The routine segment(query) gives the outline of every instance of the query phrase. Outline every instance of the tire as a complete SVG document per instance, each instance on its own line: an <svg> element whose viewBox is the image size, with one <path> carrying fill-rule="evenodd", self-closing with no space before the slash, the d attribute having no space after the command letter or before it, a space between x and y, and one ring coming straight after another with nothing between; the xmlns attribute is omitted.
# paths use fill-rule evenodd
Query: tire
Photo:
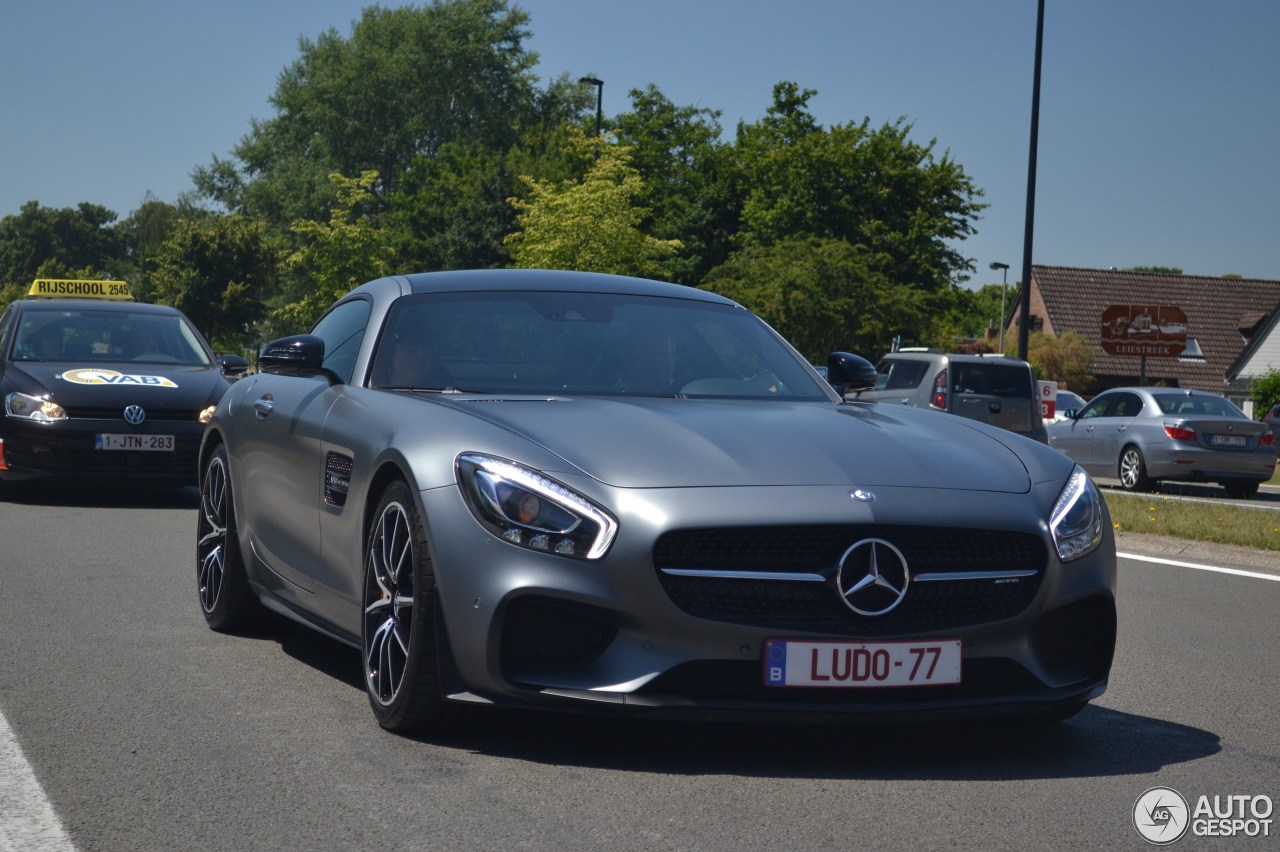
<svg viewBox="0 0 1280 852"><path fill-rule="evenodd" d="M196 567L198 600L205 619L212 630L228 633L246 632L260 625L263 608L249 584L241 555L235 522L226 449L220 444L210 456L202 472L200 486L200 506L198 514Z"/></svg>
<svg viewBox="0 0 1280 852"><path fill-rule="evenodd" d="M1083 710L1089 703L1085 701L1075 701L1057 705L1043 712L1039 717L1042 722L1056 723L1065 721L1075 716Z"/></svg>
<svg viewBox="0 0 1280 852"><path fill-rule="evenodd" d="M1146 492L1152 489L1153 482L1148 476L1144 458L1140 450L1135 446L1129 445L1122 450L1118 463L1118 475L1123 489L1132 492Z"/></svg>
<svg viewBox="0 0 1280 852"><path fill-rule="evenodd" d="M463 717L463 709L446 701L441 686L434 573L424 527L409 488L404 481L390 482L376 508L366 542L362 604L361 654L366 690L375 718L384 729L400 734L446 733L458 729Z"/></svg>
<svg viewBox="0 0 1280 852"><path fill-rule="evenodd" d="M1253 480L1232 480L1222 483L1229 497L1241 499L1252 499L1256 497L1259 490L1260 482Z"/></svg>

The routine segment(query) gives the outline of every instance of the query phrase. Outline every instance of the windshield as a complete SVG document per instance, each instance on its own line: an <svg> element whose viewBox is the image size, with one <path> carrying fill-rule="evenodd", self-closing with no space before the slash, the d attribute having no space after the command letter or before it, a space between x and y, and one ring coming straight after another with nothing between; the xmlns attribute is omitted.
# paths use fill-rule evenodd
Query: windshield
<svg viewBox="0 0 1280 852"><path fill-rule="evenodd" d="M829 400L828 390L813 376L800 358L764 323L742 308L692 300L593 293L545 292L434 293L399 299L388 314L373 367L372 386L384 388L549 395L576 394L772 398Z"/></svg>
<svg viewBox="0 0 1280 852"><path fill-rule="evenodd" d="M122 362L199 366L211 365L198 335L180 315L86 308L71 310L28 310L19 319L12 355L14 361L72 362L79 364Z"/></svg>

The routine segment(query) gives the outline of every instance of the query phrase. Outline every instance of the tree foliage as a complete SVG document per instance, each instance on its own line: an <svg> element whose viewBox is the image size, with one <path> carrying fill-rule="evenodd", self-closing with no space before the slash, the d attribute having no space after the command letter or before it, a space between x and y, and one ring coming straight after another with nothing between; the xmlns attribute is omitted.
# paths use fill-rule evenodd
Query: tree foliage
<svg viewBox="0 0 1280 852"><path fill-rule="evenodd" d="M42 265L52 262L64 268L86 270L91 278L100 278L123 259L124 249L121 233L110 227L117 217L113 211L101 206L84 202L73 208L54 209L40 206L37 201L29 201L22 206L19 213L0 219L0 283L18 285L25 293Z"/></svg>
<svg viewBox="0 0 1280 852"><path fill-rule="evenodd" d="M894 336L904 328L928 328L935 298L920 291L898 286L877 267L876 258L863 248L838 239L807 237L742 250L711 272L703 286L736 301L755 312L784 336L811 362L823 363L832 351L850 351L873 360L889 349Z"/></svg>
<svg viewBox="0 0 1280 852"><path fill-rule="evenodd" d="M210 340L224 346L243 346L255 338L253 326L263 315L265 294L271 292L279 265L279 251L268 235L264 223L233 214L229 216L191 216L178 222L167 240L157 249L148 278L150 300L181 309Z"/></svg>
<svg viewBox="0 0 1280 852"><path fill-rule="evenodd" d="M1039 331L1028 336L1027 359L1036 369L1041 379L1058 383L1060 388L1077 390L1085 387L1092 379L1090 368L1095 351L1079 334L1068 331L1052 336ZM1006 335L1006 351L1013 356L1017 349L1016 335Z"/></svg>
<svg viewBox="0 0 1280 852"><path fill-rule="evenodd" d="M763 245L800 236L841 239L884 258L880 267L899 284L938 294L966 278L973 265L951 245L973 233L976 216L985 206L977 200L982 194L960 165L947 154L935 158L933 140L924 146L909 139L912 127L903 119L872 129L869 119L822 129L806 108L815 92L785 81L774 86L774 102L761 122L738 126L737 150L748 192L743 204L738 239L742 245Z"/></svg>
<svg viewBox="0 0 1280 852"><path fill-rule="evenodd" d="M500 151L515 143L521 127L535 119L539 109L560 107L566 98L537 96L533 71L537 56L524 48L528 14L503 0L440 0L420 7L367 7L346 39L332 28L315 39L300 39L300 57L282 73L270 101L276 113L266 120L255 120L234 152L235 161L218 159L193 174L198 188L208 197L278 225L304 218L323 219L329 192L327 176L333 172L351 175L378 168L389 184L418 156L435 157L448 142L464 141Z"/></svg>
<svg viewBox="0 0 1280 852"><path fill-rule="evenodd" d="M1255 410L1261 415L1265 414L1273 406L1280 403L1280 369L1273 368L1260 376L1254 377L1250 385L1250 396L1255 405Z"/></svg>
<svg viewBox="0 0 1280 852"><path fill-rule="evenodd" d="M570 133L566 149L584 163L591 163L582 180L551 181L521 176L528 196L510 199L517 212L517 229L506 238L516 267L578 270L653 277L659 274L662 260L679 251L679 240L660 240L643 232L640 227L648 211L638 203L643 191L643 181L630 162L631 148L584 136L579 129Z"/></svg>
<svg viewBox="0 0 1280 852"><path fill-rule="evenodd" d="M376 170L367 170L357 178L348 178L336 173L329 176L335 199L327 223L299 219L292 228L302 245L286 259L287 268L294 274L296 286L291 299L273 311L273 317L296 329L309 327L331 303L354 287L393 271L393 253L386 233L376 226L370 214L376 200L372 188L379 178Z"/></svg>

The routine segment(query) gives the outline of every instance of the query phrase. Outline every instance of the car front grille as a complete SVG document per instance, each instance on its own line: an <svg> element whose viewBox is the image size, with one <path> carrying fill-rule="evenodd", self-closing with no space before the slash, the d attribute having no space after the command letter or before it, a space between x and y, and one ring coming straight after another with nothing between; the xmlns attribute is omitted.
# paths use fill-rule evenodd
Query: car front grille
<svg viewBox="0 0 1280 852"><path fill-rule="evenodd" d="M654 561L662 587L675 605L688 614L710 620L782 630L850 636L883 637L960 628L1014 617L1029 606L1040 587L1048 557L1044 542L1034 534L998 530L890 525L824 525L680 530L664 534L655 545ZM903 553L913 578L933 574L934 582L912 581L901 604L881 616L866 616L852 611L841 599L834 580L842 555L853 544L868 537L889 541ZM824 576L823 582L786 579L787 574ZM732 576L689 575L699 572L732 572ZM663 569L684 570L679 576ZM981 573L981 579L963 576Z"/></svg>

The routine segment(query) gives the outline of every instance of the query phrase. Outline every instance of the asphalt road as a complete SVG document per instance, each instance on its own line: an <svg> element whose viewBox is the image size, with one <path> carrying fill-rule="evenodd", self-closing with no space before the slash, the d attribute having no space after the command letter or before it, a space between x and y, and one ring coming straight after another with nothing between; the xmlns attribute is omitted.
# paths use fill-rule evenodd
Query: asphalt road
<svg viewBox="0 0 1280 852"><path fill-rule="evenodd" d="M0 779L0 850L55 848L59 829L81 850L618 849L1147 849L1132 823L1135 800L1151 787L1172 786L1194 804L1198 796L1280 795L1280 633L1275 627L1280 601L1280 567L1242 559L1237 575L1125 558L1121 564L1119 649L1109 692L1075 719L1057 726L788 727L627 722L532 715L496 715L475 732L454 741L407 740L380 731L369 712L354 651L283 623L254 637L227 637L207 630L196 606L194 584L195 490L144 494L82 493L72 500L42 496L0 506L0 710L7 723L9 777ZM40 835L40 803L19 791L14 757L31 768L51 808L53 826ZM1276 825L1269 838L1184 839L1177 848L1275 849ZM0 723L0 768L4 768L6 727ZM1220 556L1201 551L1194 562L1208 565ZM1130 537L1120 549L1144 546Z"/></svg>

